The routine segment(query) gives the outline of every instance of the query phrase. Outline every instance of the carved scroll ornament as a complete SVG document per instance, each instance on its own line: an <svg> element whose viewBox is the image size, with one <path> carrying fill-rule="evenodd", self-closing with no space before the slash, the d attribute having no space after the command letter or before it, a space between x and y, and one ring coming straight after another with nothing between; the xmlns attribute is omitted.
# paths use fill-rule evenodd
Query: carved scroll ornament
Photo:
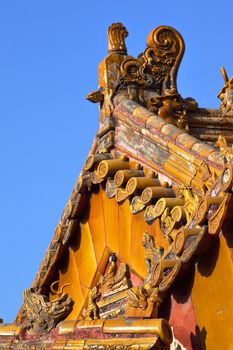
<svg viewBox="0 0 233 350"><path fill-rule="evenodd" d="M151 31L147 39L147 46L143 53L136 58L128 55L125 43L125 38L129 35L123 24L119 23L113 23L108 30L108 49L109 55L101 62L99 72L99 90L90 93L86 98L93 103L100 102L100 119L104 120L106 116L112 113L114 109L113 97L120 92L127 95L131 99L146 107L152 112L157 114L164 119L174 124L181 129L188 131L187 116L187 111L192 111L197 110L198 106L195 100L191 98L183 99L177 89L177 72L185 50L185 45L182 37L178 31L171 27L167 26L161 26Z"/></svg>
<svg viewBox="0 0 233 350"><path fill-rule="evenodd" d="M177 93L176 79L177 73L184 51L184 42L182 37L174 28L166 26L160 26L150 33L147 39L147 47L143 54L137 59L128 58L123 61L121 67L122 80L125 85L134 84L147 89L153 89L160 95L168 95Z"/></svg>

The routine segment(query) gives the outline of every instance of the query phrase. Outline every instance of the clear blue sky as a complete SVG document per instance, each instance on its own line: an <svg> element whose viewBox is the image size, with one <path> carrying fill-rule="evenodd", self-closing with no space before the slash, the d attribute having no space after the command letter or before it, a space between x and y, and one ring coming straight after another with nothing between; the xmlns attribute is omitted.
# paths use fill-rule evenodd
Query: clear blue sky
<svg viewBox="0 0 233 350"><path fill-rule="evenodd" d="M217 108L219 104L216 96L223 84L219 69L221 65L225 66L229 75L233 75L232 0L218 1L136 1L115 1L33 0L0 1L0 95L1 135L0 139L1 161L0 184L0 216L1 220L0 271L1 286L0 293L0 316L7 322L12 322L22 302L22 291L31 284L53 234L54 230L90 147L98 125L98 108L85 100L85 94L97 88L97 65L106 54L107 45L106 34L107 27L113 22L122 21L128 29L129 35L127 42L129 54L136 55L144 49L146 37L153 28L163 24L173 26L183 35L186 45L186 53L180 68L178 83L179 90L184 97L193 96L201 107Z"/></svg>

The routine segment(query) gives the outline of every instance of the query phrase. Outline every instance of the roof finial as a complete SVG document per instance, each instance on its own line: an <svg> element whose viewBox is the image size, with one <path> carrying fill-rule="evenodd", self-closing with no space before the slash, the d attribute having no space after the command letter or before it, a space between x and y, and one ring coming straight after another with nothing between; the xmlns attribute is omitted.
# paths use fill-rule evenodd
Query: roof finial
<svg viewBox="0 0 233 350"><path fill-rule="evenodd" d="M128 35L128 31L127 30L122 23L113 23L108 29L108 53L118 53L127 54L127 49L125 43L125 39Z"/></svg>

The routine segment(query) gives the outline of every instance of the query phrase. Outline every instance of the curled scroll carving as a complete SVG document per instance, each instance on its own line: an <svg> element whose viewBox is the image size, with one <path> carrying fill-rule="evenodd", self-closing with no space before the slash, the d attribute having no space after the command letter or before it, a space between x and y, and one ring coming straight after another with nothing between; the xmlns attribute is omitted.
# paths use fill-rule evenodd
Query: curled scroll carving
<svg viewBox="0 0 233 350"><path fill-rule="evenodd" d="M88 100L95 103L100 103L101 117L101 121L104 116L112 113L114 108L114 96L121 91L131 99L144 106L152 112L158 114L160 117L182 129L188 132L187 111L194 111L199 107L194 99L190 98L183 99L178 92L176 83L178 70L185 49L185 45L182 37L178 31L171 27L167 26L161 26L151 31L147 39L147 46L143 53L136 58L127 54L125 40L128 35L126 28L120 23L113 23L108 30L108 51L109 55L101 62L99 72L99 89L90 93L87 97Z"/></svg>
<svg viewBox="0 0 233 350"><path fill-rule="evenodd" d="M147 41L147 47L143 54L138 59L128 58L122 62L121 68L122 80L125 85L134 84L144 88L155 90L159 95L164 95L177 94L176 79L178 68L184 52L184 42L181 35L172 27L165 26L161 26L152 31L149 35Z"/></svg>
<svg viewBox="0 0 233 350"><path fill-rule="evenodd" d="M182 36L174 28L167 26L160 26L151 32L148 37L147 40L148 49L144 53L150 63L154 62L155 64L152 70L153 74L160 75L163 79L163 91L170 90L171 93L177 91L176 82L177 72L182 58L185 50L185 45Z"/></svg>

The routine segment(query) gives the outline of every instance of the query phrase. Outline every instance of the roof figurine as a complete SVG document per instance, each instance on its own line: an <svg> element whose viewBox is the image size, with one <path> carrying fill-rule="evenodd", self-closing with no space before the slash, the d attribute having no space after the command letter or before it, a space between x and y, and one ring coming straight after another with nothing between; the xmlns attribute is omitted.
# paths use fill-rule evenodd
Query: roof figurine
<svg viewBox="0 0 233 350"><path fill-rule="evenodd" d="M115 23L108 28L108 55L99 65L99 88L87 96L88 101L99 103L99 127L90 152L65 208L32 286L24 292L24 301L14 323L10 325L0 324L0 339L1 349L66 350L70 349L99 350L123 350L214 349L233 348L233 306L232 285L233 281L231 232L233 227L231 213L233 205L232 196L233 176L231 98L232 84L223 68L225 85L219 96L223 103L220 110L200 108L194 98L183 98L178 91L176 77L184 52L184 42L182 37L173 27L161 26L149 33L145 51L136 58L128 55L125 42L128 32L121 23Z"/></svg>

